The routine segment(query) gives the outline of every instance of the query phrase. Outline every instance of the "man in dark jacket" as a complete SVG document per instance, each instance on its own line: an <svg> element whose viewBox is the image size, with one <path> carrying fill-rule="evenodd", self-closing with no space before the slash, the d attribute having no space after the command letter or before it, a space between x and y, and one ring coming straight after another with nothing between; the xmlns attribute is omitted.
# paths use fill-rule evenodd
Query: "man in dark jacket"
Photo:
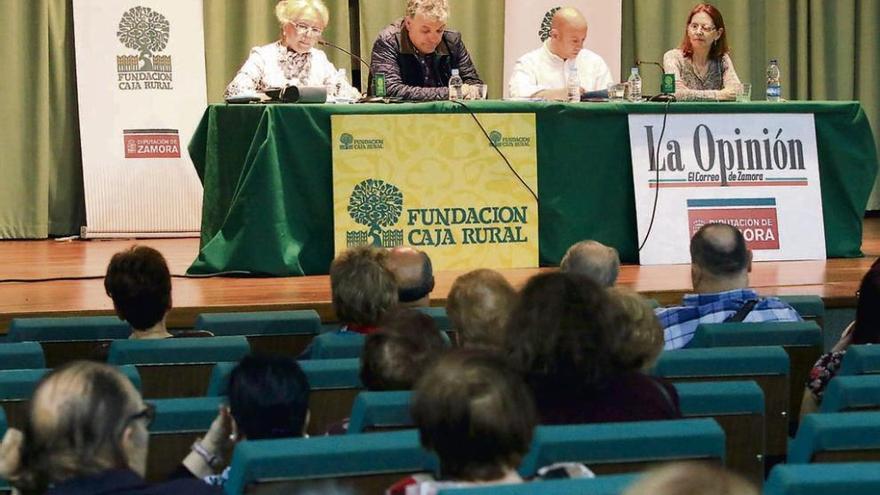
<svg viewBox="0 0 880 495"><path fill-rule="evenodd" d="M384 74L387 96L403 98L409 100L435 100L448 98L448 84L452 69L458 69L463 82L463 95L474 97L478 91L471 86L482 83L459 33L446 29L448 10L447 0L408 0L405 17L394 22L381 31L373 46L371 64L371 88L374 84L374 75Z"/></svg>

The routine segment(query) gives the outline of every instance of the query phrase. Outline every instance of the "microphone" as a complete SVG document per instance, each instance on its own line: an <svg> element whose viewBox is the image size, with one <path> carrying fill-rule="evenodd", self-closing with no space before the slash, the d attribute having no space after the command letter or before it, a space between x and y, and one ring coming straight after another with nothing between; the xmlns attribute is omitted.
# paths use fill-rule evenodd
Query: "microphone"
<svg viewBox="0 0 880 495"><path fill-rule="evenodd" d="M659 62L636 59L634 63L638 66L647 65L652 65L660 68L662 75L661 81L660 94L650 98L650 101L675 101L674 91L675 85L675 79L673 74L666 73L665 68Z"/></svg>
<svg viewBox="0 0 880 495"><path fill-rule="evenodd" d="M370 70L370 66L359 56L341 47L322 38L321 38L316 42L322 46L328 46L340 51L348 55L353 59L356 60L365 67L367 68L368 75ZM358 80L358 87L360 84L360 69L357 70L357 77L354 76L356 71L354 67L352 67L352 80ZM368 91L369 89L369 83L368 85Z"/></svg>

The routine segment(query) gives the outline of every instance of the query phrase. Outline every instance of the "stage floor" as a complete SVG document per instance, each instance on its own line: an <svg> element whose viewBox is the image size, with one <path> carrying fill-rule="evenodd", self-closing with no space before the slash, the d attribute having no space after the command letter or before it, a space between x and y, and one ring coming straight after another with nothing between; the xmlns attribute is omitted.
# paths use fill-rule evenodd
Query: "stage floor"
<svg viewBox="0 0 880 495"><path fill-rule="evenodd" d="M328 276L277 278L189 278L184 274L198 252L198 238L97 241L0 241L0 259L6 260L0 268L0 333L5 333L11 318L32 316L106 315L113 313L112 304L103 287L103 276L107 263L114 253L134 244L149 245L161 251L168 260L173 276L173 309L169 317L169 325L174 328L190 327L200 312L316 308L324 321L333 321ZM863 245L864 258L811 261L754 263L750 284L763 295L786 294L820 295L828 307L852 307L855 303L855 292L861 278L880 253L880 218L864 220ZM691 289L689 265L646 266L624 265L618 282L665 304L675 303ZM450 287L461 271L436 272L436 288L432 295L435 305L443 304ZM518 269L501 271L516 286L520 286L532 275L546 269Z"/></svg>

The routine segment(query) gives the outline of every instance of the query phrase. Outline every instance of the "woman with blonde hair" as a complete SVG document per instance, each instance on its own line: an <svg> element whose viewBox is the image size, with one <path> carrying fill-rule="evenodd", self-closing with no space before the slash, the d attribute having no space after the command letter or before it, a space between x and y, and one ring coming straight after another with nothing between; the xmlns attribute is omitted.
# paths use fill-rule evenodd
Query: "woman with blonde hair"
<svg viewBox="0 0 880 495"><path fill-rule="evenodd" d="M225 97L252 96L271 88L282 88L288 86L319 86L328 88L328 98L345 99L360 99L360 92L351 86L328 59L325 53L315 47L329 21L329 12L322 0L280 0L276 6L275 15L281 27L281 39L267 45L253 48L247 60L226 88Z"/></svg>

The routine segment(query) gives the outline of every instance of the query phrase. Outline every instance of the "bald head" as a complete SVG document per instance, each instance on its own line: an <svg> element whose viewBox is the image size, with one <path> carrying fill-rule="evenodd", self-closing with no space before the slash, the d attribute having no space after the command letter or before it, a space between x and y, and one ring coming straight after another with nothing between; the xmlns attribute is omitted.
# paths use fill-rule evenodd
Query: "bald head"
<svg viewBox="0 0 880 495"><path fill-rule="evenodd" d="M585 275L603 287L610 287L615 284L619 271L620 262L617 250L594 240L585 240L577 243L570 247L561 261L560 268L563 272Z"/></svg>
<svg viewBox="0 0 880 495"><path fill-rule="evenodd" d="M694 288L700 292L714 292L739 288L745 288L748 284L748 273L751 263L751 253L741 232L735 227L720 223L710 223L699 229L691 239L690 248L692 264L692 276L694 280ZM712 290L706 289L710 285Z"/></svg>
<svg viewBox="0 0 880 495"><path fill-rule="evenodd" d="M431 261L427 254L410 247L397 247L389 251L385 261L385 266L395 275L398 285L399 302L406 306L429 306L429 295L434 286L434 279Z"/></svg>
<svg viewBox="0 0 880 495"><path fill-rule="evenodd" d="M583 15L576 9L572 7L563 7L554 14L551 24L550 37L548 41L550 51L559 57L565 60L576 58L582 48L587 35L588 27L587 22Z"/></svg>

